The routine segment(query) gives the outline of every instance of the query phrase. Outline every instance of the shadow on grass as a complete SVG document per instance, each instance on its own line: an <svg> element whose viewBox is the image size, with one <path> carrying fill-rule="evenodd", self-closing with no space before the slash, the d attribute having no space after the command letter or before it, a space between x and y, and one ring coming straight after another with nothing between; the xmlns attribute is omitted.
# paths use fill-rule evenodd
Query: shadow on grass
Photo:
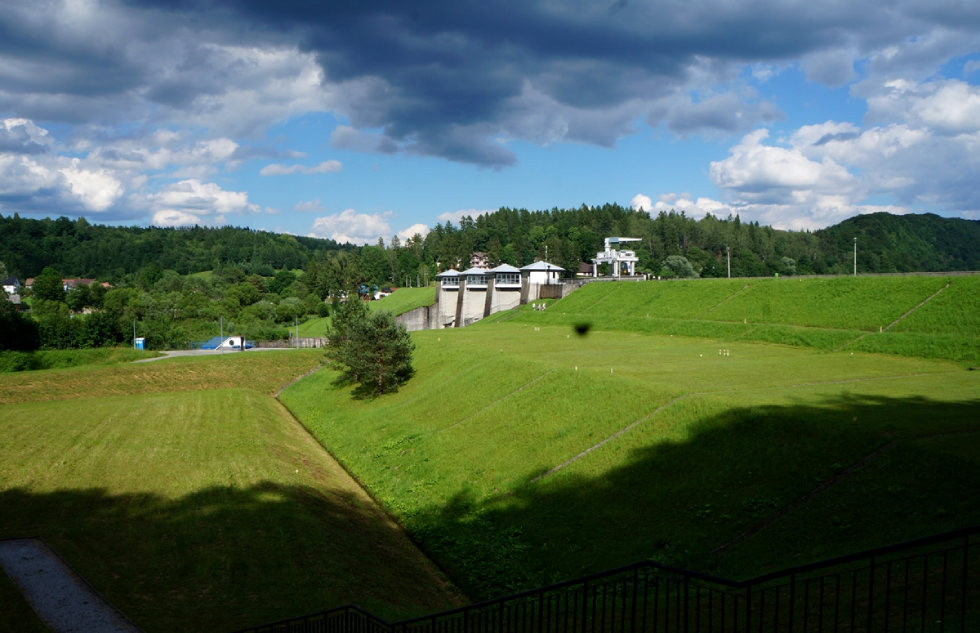
<svg viewBox="0 0 980 633"><path fill-rule="evenodd" d="M693 425L688 440L644 446L616 456L623 442L610 443L569 468L535 484L526 484L510 493L479 500L464 490L444 505L407 517L406 523L417 540L454 575L455 579L472 598L485 599L646 559L736 578L747 578L761 573L980 523L980 453L952 455L922 442L902 442L903 451L888 451L884 469L873 463L807 504L717 558L708 553L891 441L932 434L980 430L980 399L953 403L917 398L845 396L818 403L730 409Z"/></svg>
<svg viewBox="0 0 980 633"><path fill-rule="evenodd" d="M354 602L385 618L400 618L453 607L457 602L435 571L396 526L362 498L343 491L320 492L308 487L264 483L247 489L211 488L174 500L151 494L110 494L101 489L61 490L45 494L14 488L0 492L0 537L42 536L102 594L147 631L200 630L228 630Z"/></svg>

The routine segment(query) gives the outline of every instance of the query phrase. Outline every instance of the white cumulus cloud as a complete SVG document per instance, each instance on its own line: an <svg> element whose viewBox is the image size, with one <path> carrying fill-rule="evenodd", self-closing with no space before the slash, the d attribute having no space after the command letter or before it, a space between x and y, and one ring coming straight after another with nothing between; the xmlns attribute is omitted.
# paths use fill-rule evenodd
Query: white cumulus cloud
<svg viewBox="0 0 980 633"><path fill-rule="evenodd" d="M298 212L321 212L327 210L322 205L318 197L309 201L300 201L294 206L294 210Z"/></svg>
<svg viewBox="0 0 980 633"><path fill-rule="evenodd" d="M311 174L336 172L342 170L342 164L336 160L329 160L320 163L314 166L294 165L288 166L280 164L271 164L267 165L260 170L260 175L265 176L285 175L294 174L303 174L307 175Z"/></svg>
<svg viewBox="0 0 980 633"><path fill-rule="evenodd" d="M398 232L397 235L403 241L411 238L418 233L423 238L431 231L427 225L421 223L417 223Z"/></svg>
<svg viewBox="0 0 980 633"><path fill-rule="evenodd" d="M159 192L149 195L148 198L153 207L159 211L180 211L197 216L223 214L227 213L248 214L261 212L261 206L249 203L247 192L226 191L214 183L203 183L195 179L188 179L167 186Z"/></svg>
<svg viewBox="0 0 980 633"><path fill-rule="evenodd" d="M205 225L209 223L203 220L200 216L185 212L176 210L167 210L154 213L151 223L155 226L164 227L192 226L197 225Z"/></svg>
<svg viewBox="0 0 980 633"><path fill-rule="evenodd" d="M73 195L80 199L85 208L94 211L104 211L115 203L124 194L124 186L107 170L90 171L78 168L79 160L73 159L71 166L59 171L67 181L69 188Z"/></svg>
<svg viewBox="0 0 980 633"><path fill-rule="evenodd" d="M487 209L483 210L471 209L461 210L453 212L446 212L439 215L436 219L440 222L454 222L458 224L462 218L468 216L474 219L481 215L488 215L496 212L496 209Z"/></svg>
<svg viewBox="0 0 980 633"><path fill-rule="evenodd" d="M348 242L360 245L376 242L378 238L391 235L391 228L389 222L392 212L369 214L358 213L353 209L347 209L341 213L316 218L313 223L310 236L333 239L338 242Z"/></svg>

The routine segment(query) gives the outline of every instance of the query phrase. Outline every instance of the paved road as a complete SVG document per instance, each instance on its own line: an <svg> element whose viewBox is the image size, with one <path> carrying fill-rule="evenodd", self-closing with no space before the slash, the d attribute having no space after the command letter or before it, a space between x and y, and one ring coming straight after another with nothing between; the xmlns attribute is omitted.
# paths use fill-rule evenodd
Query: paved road
<svg viewBox="0 0 980 633"><path fill-rule="evenodd" d="M240 351L228 350L179 350L177 351L171 351L159 352L164 355L153 358L137 360L132 362L139 363L151 362L173 357L188 356L203 356L226 355L240 354ZM254 348L246 351L246 353L274 351L290 351L295 348Z"/></svg>
<svg viewBox="0 0 980 633"><path fill-rule="evenodd" d="M55 633L141 633L140 629L121 614L76 573L41 540L31 539L0 540L0 566L21 590L36 613Z"/></svg>

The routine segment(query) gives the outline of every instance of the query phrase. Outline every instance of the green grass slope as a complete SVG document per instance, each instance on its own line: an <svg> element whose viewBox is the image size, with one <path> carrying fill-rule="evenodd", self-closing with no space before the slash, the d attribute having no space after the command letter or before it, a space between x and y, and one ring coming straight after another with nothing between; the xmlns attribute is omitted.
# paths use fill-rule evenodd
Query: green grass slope
<svg viewBox="0 0 980 633"><path fill-rule="evenodd" d="M41 535L106 597L147 631L229 630L354 601L385 617L404 617L453 606L458 602L434 569L398 528L270 394L319 363L317 350L173 359L138 365L80 368L0 376L0 389L6 400L0 414L0 537Z"/></svg>
<svg viewBox="0 0 980 633"><path fill-rule="evenodd" d="M847 346L848 351L865 351L978 363L980 359L980 277L911 277L803 278L735 280L699 280L629 283L590 283L560 301L552 302L544 313L525 310L528 315L519 317L534 325L563 325L584 322L601 329L775 343L816 348L827 351ZM489 318L492 323L518 318L515 314L500 313ZM915 308L934 295L931 301Z"/></svg>
<svg viewBox="0 0 980 633"><path fill-rule="evenodd" d="M709 552L886 444L938 433L980 432L980 376L952 363L854 352L831 353L774 345L601 330L580 338L567 326L534 325L533 316L554 314L561 301L544 313L514 311L505 322L489 319L465 329L415 333L417 375L398 393L374 400L353 400L326 369L286 389L281 399L473 597L486 598L647 558L735 576L748 576L772 567L837 554L980 522L973 456L962 456L952 467L955 479L915 478L917 452L891 452L904 473L902 483L891 483L894 471L863 471L875 485L839 486L821 497L835 513L808 519L815 525L846 525L848 530L813 530L801 551L797 535L778 531L779 522L719 557ZM571 294L583 314L619 293L637 309L657 309L629 284L595 284L596 290ZM706 298L695 284L651 284L655 288L689 288L688 315L712 308L746 284L701 285L714 295ZM910 490L905 496L877 495L893 484ZM883 517L907 516L882 530ZM577 459L548 477L536 478L580 455Z"/></svg>
<svg viewBox="0 0 980 633"><path fill-rule="evenodd" d="M102 365L128 362L159 356L157 352L115 347L91 349L45 350L30 352L20 352L10 351L0 352L0 373L49 369L58 369L88 365Z"/></svg>
<svg viewBox="0 0 980 633"><path fill-rule="evenodd" d="M390 295L379 300L368 302L369 309L373 311L386 310L396 316L420 307L431 305L435 302L435 288L399 288ZM299 337L315 337L324 336L331 323L329 316L311 319L299 325Z"/></svg>

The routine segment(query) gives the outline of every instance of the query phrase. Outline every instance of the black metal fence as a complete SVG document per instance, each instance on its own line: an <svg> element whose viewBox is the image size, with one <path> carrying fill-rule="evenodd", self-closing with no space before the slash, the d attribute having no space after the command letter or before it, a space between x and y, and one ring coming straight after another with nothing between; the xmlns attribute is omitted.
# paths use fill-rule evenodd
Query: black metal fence
<svg viewBox="0 0 980 633"><path fill-rule="evenodd" d="M352 605L241 631L261 633L595 633L671 632L682 633L824 633L933 632L963 633L980 630L980 544L975 543L980 525L947 533L776 572L743 581L734 581L647 561L563 583L423 617L389 623Z"/></svg>

